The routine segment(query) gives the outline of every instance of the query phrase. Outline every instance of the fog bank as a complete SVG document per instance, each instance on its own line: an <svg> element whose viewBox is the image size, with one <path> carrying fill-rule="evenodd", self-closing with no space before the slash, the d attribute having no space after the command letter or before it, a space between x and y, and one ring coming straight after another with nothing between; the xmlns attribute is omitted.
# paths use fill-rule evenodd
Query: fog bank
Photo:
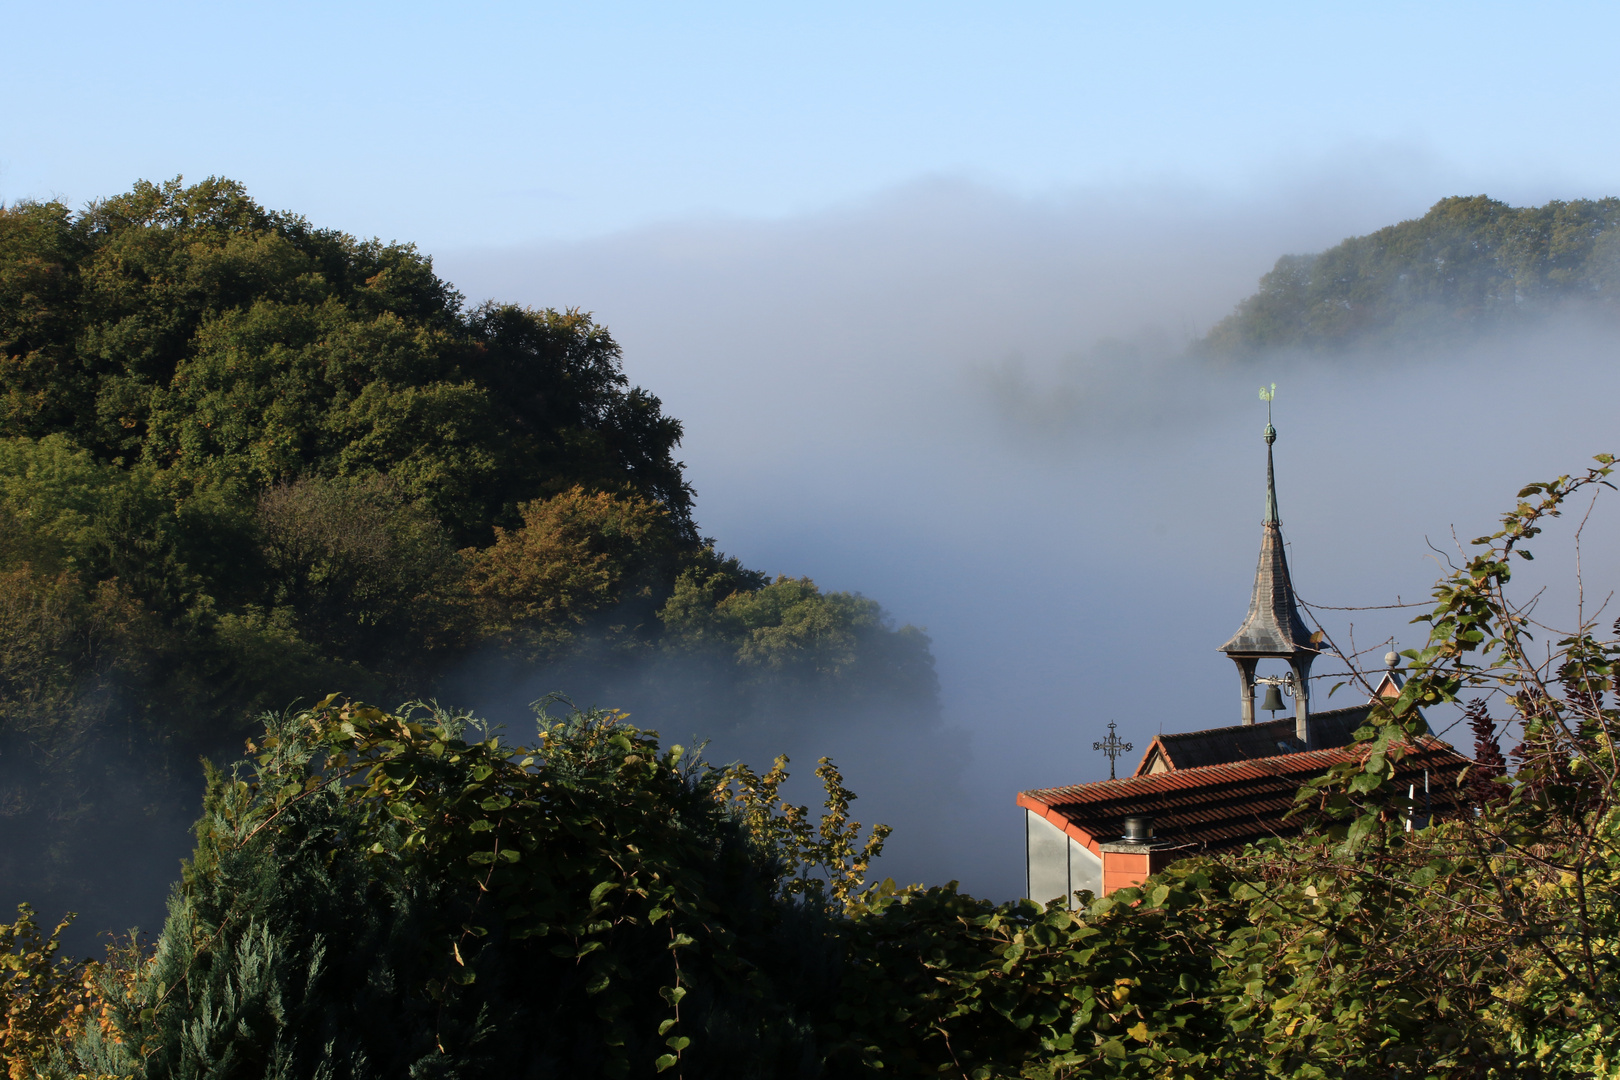
<svg viewBox="0 0 1620 1080"><path fill-rule="evenodd" d="M903 880L961 880L968 890L1003 900L1022 889L1021 822L1011 800L1018 789L1106 777L1107 761L1089 749L1112 718L1140 753L1154 734L1237 722L1236 679L1217 647L1242 620L1252 579L1265 476L1259 384L1277 382L1277 480L1297 588L1311 603L1341 607L1420 599L1441 569L1430 547L1486 533L1522 483L1582 467L1592 453L1617 448L1611 404L1620 385L1609 328L1569 322L1441 352L1212 364L1186 359L1183 348L1233 308L1281 253L1311 251L1421 212L1452 189L1350 170L1351 181L1308 176L1239 198L1169 188L1077 192L1063 198L1026 199L951 181L918 183L859 204L791 220L681 223L562 246L450 252L436 266L472 298L592 309L625 346L627 372L686 423L685 456L703 531L749 565L867 594L932 635L944 694L944 726L886 733L880 716L776 732L807 774L816 755L834 754L860 798L856 816L899 826L881 869ZM1411 611L1321 612L1338 641L1422 643ZM769 748L715 737L710 756L765 755ZM1606 589L1616 566L1588 549L1586 571ZM1535 569L1561 588L1567 563L1550 558ZM1591 536L1616 523L1606 509L1588 527Z"/></svg>

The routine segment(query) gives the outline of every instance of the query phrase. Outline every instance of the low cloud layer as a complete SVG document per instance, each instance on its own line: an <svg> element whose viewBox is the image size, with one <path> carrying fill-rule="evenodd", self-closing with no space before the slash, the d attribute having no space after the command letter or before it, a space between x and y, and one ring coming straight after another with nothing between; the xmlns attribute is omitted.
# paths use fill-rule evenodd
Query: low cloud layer
<svg viewBox="0 0 1620 1080"><path fill-rule="evenodd" d="M1089 748L1112 718L1140 752L1154 734L1236 722L1236 678L1216 648L1242 619L1252 578L1265 473L1259 384L1277 382L1279 492L1299 590L1309 601L1334 608L1421 599L1441 568L1431 548L1487 532L1522 482L1579 468L1593 452L1616 449L1614 340L1604 326L1560 324L1447 352L1213 364L1188 360L1182 350L1247 293L1280 253L1310 251L1420 212L1453 188L1349 168L1234 197L1160 188L1026 199L952 182L922 183L835 211L775 222L692 222L566 246L450 253L437 266L471 297L589 308L619 336L631 378L657 392L688 427L684 448L703 530L750 565L868 594L933 635L945 697L945 727L885 735L881 716L781 733L803 765L828 752L845 764L862 818L900 825L884 868L902 880L961 880L970 891L1005 899L1022 890L1021 822L1011 800L1018 789L1105 777L1107 762ZM1410 611L1322 612L1336 639L1419 645ZM1552 559L1536 570L1566 598L1568 562ZM1616 568L1587 561L1592 596Z"/></svg>

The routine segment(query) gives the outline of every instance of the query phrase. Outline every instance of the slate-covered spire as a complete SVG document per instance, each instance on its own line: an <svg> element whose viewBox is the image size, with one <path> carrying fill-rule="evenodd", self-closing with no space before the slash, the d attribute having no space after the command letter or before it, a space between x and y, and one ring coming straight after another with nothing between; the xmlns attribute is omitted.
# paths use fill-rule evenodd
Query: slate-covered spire
<svg viewBox="0 0 1620 1080"><path fill-rule="evenodd" d="M1229 655L1288 658L1301 648L1311 649L1311 632L1306 628L1298 611L1281 534L1275 485L1272 445L1277 437L1274 427L1269 422L1264 432L1267 445L1267 493L1260 554L1251 601L1247 618L1234 636L1221 649Z"/></svg>
<svg viewBox="0 0 1620 1080"><path fill-rule="evenodd" d="M1310 633L1299 614L1281 534L1274 474L1273 449L1277 434L1269 419L1263 435L1267 446L1267 488L1260 554L1248 614L1242 626L1221 649L1237 664L1242 682L1242 723L1254 724L1255 671L1258 660L1272 658L1288 661L1293 674L1297 741L1308 746L1308 672L1316 653ZM1268 401L1268 413L1270 394L1262 390L1262 398Z"/></svg>

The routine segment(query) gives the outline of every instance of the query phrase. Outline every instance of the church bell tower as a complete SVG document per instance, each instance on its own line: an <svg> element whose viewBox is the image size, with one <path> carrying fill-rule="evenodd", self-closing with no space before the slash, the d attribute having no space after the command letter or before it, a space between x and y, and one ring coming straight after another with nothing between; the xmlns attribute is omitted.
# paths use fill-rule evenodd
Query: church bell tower
<svg viewBox="0 0 1620 1080"><path fill-rule="evenodd" d="M1263 434L1267 447L1267 493L1259 560L1247 619L1222 649L1236 664L1241 680L1241 720L1244 725L1255 724L1256 667L1261 659L1279 659L1287 662L1291 673L1277 683L1293 690L1296 739L1307 748L1311 747L1309 724L1309 671L1318 651L1298 611L1281 533L1274 477L1272 449L1277 434L1269 415L1270 394L1262 390L1262 396L1268 403L1268 422Z"/></svg>

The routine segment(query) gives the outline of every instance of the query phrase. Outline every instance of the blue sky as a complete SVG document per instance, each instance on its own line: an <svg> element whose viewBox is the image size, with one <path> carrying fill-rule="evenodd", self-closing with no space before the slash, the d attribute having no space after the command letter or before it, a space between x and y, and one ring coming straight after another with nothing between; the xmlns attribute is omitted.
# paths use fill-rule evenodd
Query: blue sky
<svg viewBox="0 0 1620 1080"><path fill-rule="evenodd" d="M6 16L8 105L0 122L0 198L61 196L76 204L143 178L218 173L244 180L263 200L360 233L415 240L432 248L589 236L661 220L708 216L776 217L848 202L926 176L960 177L1024 195L1060 194L1075 187L1153 182L1242 191L1303 163L1367 155L1392 157L1517 200L1616 189L1620 142L1612 136L1620 89L1611 69L1620 7L1605 4L1377 3L1120 4L1068 3L575 4L105 3L9 4Z"/></svg>

